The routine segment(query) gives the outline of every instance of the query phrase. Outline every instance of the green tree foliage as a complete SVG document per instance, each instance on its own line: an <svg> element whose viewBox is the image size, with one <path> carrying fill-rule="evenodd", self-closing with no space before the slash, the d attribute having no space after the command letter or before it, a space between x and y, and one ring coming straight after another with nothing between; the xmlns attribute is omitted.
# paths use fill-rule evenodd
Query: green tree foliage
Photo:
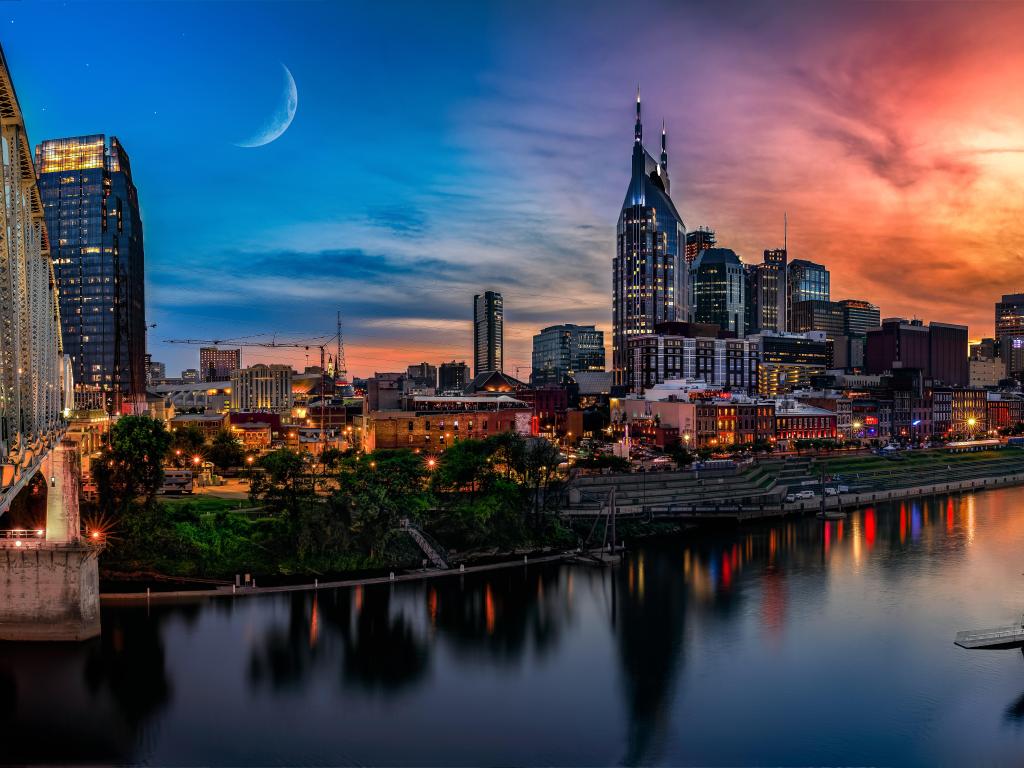
<svg viewBox="0 0 1024 768"><path fill-rule="evenodd" d="M274 511L284 512L293 519L297 517L302 505L313 498L314 494L312 480L307 466L302 457L286 448L282 448L265 455L258 462L261 472L253 472L250 481L250 496L260 500Z"/></svg>
<svg viewBox="0 0 1024 768"><path fill-rule="evenodd" d="M172 437L165 429L163 423L145 416L124 416L117 420L109 432L107 444L92 464L91 472L97 484L100 511L122 519L132 504L140 497L147 508L151 504L163 481L162 463L168 452Z"/></svg>
<svg viewBox="0 0 1024 768"><path fill-rule="evenodd" d="M349 516L354 541L373 559L379 556L399 528L402 518L420 522L424 513L431 505L431 499L425 491L427 469L422 457L409 451L376 452L376 453L346 461L339 475L339 490L335 500L336 513Z"/></svg>
<svg viewBox="0 0 1024 768"><path fill-rule="evenodd" d="M222 470L240 466L244 457L241 443L232 433L226 430L221 430L213 439L206 453L207 457L217 468Z"/></svg>
<svg viewBox="0 0 1024 768"><path fill-rule="evenodd" d="M205 435L199 427L192 425L176 429L172 434L170 448L176 464L181 467L190 466L195 456L203 456L206 443Z"/></svg>

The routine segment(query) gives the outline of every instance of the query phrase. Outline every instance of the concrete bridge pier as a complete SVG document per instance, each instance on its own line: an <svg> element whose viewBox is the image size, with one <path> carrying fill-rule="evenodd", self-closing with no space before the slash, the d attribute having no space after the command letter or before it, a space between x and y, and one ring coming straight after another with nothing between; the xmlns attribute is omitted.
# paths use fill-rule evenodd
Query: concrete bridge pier
<svg viewBox="0 0 1024 768"><path fill-rule="evenodd" d="M0 538L0 641L79 641L100 635L98 560L99 548L81 540L78 506L79 463L77 451L72 443L62 441L44 458L39 469L47 483L47 514L45 539L29 535Z"/></svg>

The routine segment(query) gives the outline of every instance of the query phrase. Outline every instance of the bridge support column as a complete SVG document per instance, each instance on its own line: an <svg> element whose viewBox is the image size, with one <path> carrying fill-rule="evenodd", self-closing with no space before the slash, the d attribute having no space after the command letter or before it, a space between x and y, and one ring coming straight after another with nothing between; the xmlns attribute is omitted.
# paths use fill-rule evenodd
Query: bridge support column
<svg viewBox="0 0 1024 768"><path fill-rule="evenodd" d="M0 545L0 641L78 641L97 636L100 632L98 561L98 548L78 543L55 544L46 542L34 543L27 541L20 547L8 539Z"/></svg>

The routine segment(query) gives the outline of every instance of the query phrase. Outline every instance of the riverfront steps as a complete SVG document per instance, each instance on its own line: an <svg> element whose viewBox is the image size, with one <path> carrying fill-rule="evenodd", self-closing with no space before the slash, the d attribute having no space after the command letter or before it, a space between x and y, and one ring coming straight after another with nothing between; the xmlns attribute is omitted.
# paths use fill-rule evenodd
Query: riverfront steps
<svg viewBox="0 0 1024 768"><path fill-rule="evenodd" d="M75 543L57 543L31 540L25 541L3 540L0 544L0 641L78 641L100 635L100 626L97 547Z"/></svg>
<svg viewBox="0 0 1024 768"><path fill-rule="evenodd" d="M644 493L641 479L634 475L607 475L595 478L588 485L600 485L602 491L621 481L627 489L618 496L617 515L620 519L693 521L743 521L787 516L821 511L822 498L785 503L773 483L769 484L762 496L751 497L746 491L752 483L764 482L763 478L751 473L741 476L707 478L700 491L694 492L695 483L688 478L681 483L666 472L662 477L651 475L646 478L647 486ZM825 509L848 508L904 499L1024 484L1024 469L1017 465L1014 470L997 476L954 479L897 487L862 489L836 496L825 496ZM577 501L570 496L569 503L560 513L569 518L593 518L607 515L606 506L598 501ZM708 491L716 486L727 490L714 497ZM597 495L587 486L588 496ZM819 493L821 488L809 487Z"/></svg>

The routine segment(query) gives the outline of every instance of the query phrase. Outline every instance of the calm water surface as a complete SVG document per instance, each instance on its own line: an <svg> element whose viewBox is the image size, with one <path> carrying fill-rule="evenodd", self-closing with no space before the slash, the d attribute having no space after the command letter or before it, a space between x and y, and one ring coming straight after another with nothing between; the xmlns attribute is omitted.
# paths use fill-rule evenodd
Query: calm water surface
<svg viewBox="0 0 1024 768"><path fill-rule="evenodd" d="M953 647L955 631L1018 621L1024 608L1024 488L860 510L841 524L802 519L636 547L622 568L529 567L425 583L103 611L103 638L81 647L0 645L0 761L142 762L159 765L325 764L446 765L760 764L1019 765L1024 761L1024 658L1018 651L970 652Z"/></svg>

